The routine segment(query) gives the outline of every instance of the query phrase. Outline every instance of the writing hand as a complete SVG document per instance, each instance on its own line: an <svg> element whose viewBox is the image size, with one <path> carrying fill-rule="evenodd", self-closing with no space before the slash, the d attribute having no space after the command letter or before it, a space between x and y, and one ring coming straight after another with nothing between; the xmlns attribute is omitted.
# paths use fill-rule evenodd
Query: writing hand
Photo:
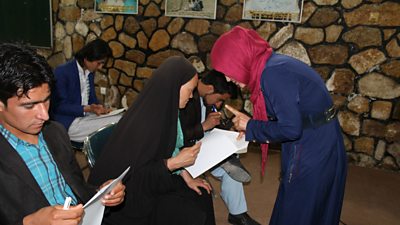
<svg viewBox="0 0 400 225"><path fill-rule="evenodd" d="M208 114L206 119L202 124L203 130L206 131L211 129L220 124L221 117L221 113L217 112L212 112Z"/></svg>
<svg viewBox="0 0 400 225"><path fill-rule="evenodd" d="M82 206L84 205L80 204L76 206L71 206L68 210L64 210L62 205L44 207L35 212L24 217L23 222L24 225L50 225L54 224L67 225L78 225L81 220L84 211Z"/></svg>

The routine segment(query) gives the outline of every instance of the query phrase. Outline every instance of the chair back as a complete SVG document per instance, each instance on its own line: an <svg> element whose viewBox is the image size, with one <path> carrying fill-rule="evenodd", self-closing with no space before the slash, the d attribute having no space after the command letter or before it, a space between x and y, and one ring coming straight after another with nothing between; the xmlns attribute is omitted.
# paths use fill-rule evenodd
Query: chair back
<svg viewBox="0 0 400 225"><path fill-rule="evenodd" d="M96 160L100 155L103 148L111 134L116 124L117 123L111 123L99 129L88 136L85 140L83 146L83 151L85 154L89 163L90 167L94 167Z"/></svg>

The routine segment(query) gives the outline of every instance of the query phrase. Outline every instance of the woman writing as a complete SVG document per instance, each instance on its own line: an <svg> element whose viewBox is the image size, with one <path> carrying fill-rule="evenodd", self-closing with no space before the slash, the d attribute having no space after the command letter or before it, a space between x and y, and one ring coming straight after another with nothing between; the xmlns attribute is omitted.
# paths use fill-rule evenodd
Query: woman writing
<svg viewBox="0 0 400 225"><path fill-rule="evenodd" d="M193 164L201 147L199 143L191 147L178 150L183 144L183 137L178 117L179 108L183 108L192 96L192 91L196 87L198 78L196 71L189 61L182 57L169 57L159 68L154 71L153 75L135 101L117 125L89 177L89 182L94 184L100 183L108 177L115 177L128 166L132 166L134 171L129 175L125 183L126 189L125 204L106 215L106 222L112 224L131 224L140 225L144 224L203 225L215 225L211 195L209 193L212 187L204 180L199 178L193 179L186 170L175 172L181 168Z"/></svg>

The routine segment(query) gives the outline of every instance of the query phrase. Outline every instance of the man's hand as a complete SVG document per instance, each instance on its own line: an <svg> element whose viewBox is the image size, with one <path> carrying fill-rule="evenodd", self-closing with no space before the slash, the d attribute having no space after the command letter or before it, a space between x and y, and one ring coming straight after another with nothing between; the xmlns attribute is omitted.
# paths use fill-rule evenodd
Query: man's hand
<svg viewBox="0 0 400 225"><path fill-rule="evenodd" d="M123 185L121 181L119 182L118 182L116 186L112 189L110 193L105 195L102 201L105 206L114 206L118 205L124 201L125 191L125 185ZM107 185L113 181L112 179L107 181L99 187L101 188Z"/></svg>
<svg viewBox="0 0 400 225"><path fill-rule="evenodd" d="M238 139L242 138L246 130L247 124L248 122L251 118L245 114L240 112L232 107L228 105L225 105L226 109L230 110L229 111L235 115L235 116L232 120L235 129L240 132Z"/></svg>
<svg viewBox="0 0 400 225"><path fill-rule="evenodd" d="M220 124L221 114L218 112L212 112L208 114L206 119L202 124L203 130L206 131L211 129Z"/></svg>
<svg viewBox="0 0 400 225"><path fill-rule="evenodd" d="M167 166L170 171L172 171L182 167L193 165L195 161L200 150L201 143L199 142L194 145L190 147L183 148L179 153L179 154L174 157L168 159L167 162Z"/></svg>
<svg viewBox="0 0 400 225"><path fill-rule="evenodd" d="M55 206L51 206L45 207L23 218L23 225L55 225L53 224L62 225L78 225L80 222L84 211L82 204L75 206L71 206L68 210L64 210L63 207L59 205Z"/></svg>

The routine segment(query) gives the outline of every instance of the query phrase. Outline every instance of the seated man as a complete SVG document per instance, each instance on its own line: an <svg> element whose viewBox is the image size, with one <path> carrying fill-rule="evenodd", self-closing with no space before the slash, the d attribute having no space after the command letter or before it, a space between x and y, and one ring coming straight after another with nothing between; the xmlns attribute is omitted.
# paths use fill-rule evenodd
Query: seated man
<svg viewBox="0 0 400 225"><path fill-rule="evenodd" d="M206 106L212 106L221 107L222 103L233 95L236 95L236 89L233 89L226 80L224 75L216 71L212 71L198 82L197 90L193 91L193 98L187 103L186 107L180 111L180 116L182 128L184 135L184 142L186 146L193 144L197 140L201 139L206 131L212 129L216 126L220 125L221 115L219 112L210 112L206 117ZM260 225L247 214L247 206L242 182L246 182L250 180L250 176L241 164L237 157L232 157L230 160L215 167L210 173L221 181L221 196L227 207L229 212L228 219L229 222L236 225Z"/></svg>
<svg viewBox="0 0 400 225"><path fill-rule="evenodd" d="M87 202L95 193L96 188L85 183L79 167L71 150L68 136L63 126L56 122L48 121L49 117L48 113L53 76L51 69L44 58L40 56L33 50L23 46L11 44L0 44L0 180L0 224L79 224L83 215L82 203ZM105 206L113 206L118 205L123 201L125 193L125 186L119 182L114 189L103 200ZM63 210L63 203L67 196L72 197L72 206L69 210ZM102 185L109 184L110 180Z"/></svg>
<svg viewBox="0 0 400 225"><path fill-rule="evenodd" d="M95 94L94 79L94 74L99 68L100 70L111 55L111 50L107 43L99 38L89 43L77 52L74 59L62 65L58 66L55 70L56 85L52 91L53 92L51 110L52 119L62 123L67 130L71 140L77 142L83 142L87 136L105 125L119 121L121 114L106 116L99 116L110 112L110 109L106 109L103 105L99 104Z"/></svg>

